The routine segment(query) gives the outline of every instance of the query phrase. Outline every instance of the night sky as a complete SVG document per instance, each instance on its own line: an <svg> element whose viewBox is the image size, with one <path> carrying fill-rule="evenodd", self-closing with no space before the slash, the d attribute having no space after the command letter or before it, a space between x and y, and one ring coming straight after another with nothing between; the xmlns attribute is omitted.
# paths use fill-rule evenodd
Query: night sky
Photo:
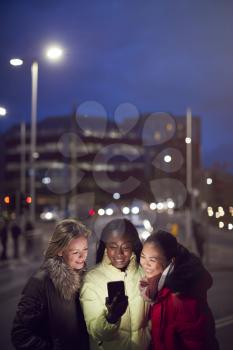
<svg viewBox="0 0 233 350"><path fill-rule="evenodd" d="M38 115L39 119L55 115L62 115L70 113L74 105L93 100L103 105L109 118L113 118L115 109L123 102L129 102L135 105L139 112L169 112L175 115L184 115L187 107L191 107L193 114L202 117L202 148L205 164L209 165L215 160L228 162L233 169L233 115L233 2L229 0L159 0L30 0L2 0L0 6L0 104L8 108L8 117L4 120L0 120L0 129L4 130L11 125L23 120L30 121L30 63L20 68L13 68L7 63L12 56L20 56L29 61L35 57L39 62L39 82ZM46 61L42 54L47 45L54 42L60 44L65 50L63 60L55 64Z"/></svg>

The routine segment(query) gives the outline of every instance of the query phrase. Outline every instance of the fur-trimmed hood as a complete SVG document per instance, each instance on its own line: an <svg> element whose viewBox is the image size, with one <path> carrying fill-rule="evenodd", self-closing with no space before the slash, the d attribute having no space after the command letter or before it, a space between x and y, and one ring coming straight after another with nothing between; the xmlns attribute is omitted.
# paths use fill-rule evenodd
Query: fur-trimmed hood
<svg viewBox="0 0 233 350"><path fill-rule="evenodd" d="M66 300L70 300L74 298L76 294L79 290L81 286L81 281L84 270L76 271L70 268L64 261L62 257L55 257L46 260L43 264L42 267L43 270L46 270L56 289L62 297Z"/></svg>

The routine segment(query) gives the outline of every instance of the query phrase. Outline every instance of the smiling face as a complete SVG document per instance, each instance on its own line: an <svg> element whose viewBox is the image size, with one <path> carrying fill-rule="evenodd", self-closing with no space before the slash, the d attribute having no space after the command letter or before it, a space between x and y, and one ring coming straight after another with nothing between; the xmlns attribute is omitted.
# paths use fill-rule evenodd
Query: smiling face
<svg viewBox="0 0 233 350"><path fill-rule="evenodd" d="M73 238L69 243L68 246L58 255L62 256L66 264L73 269L79 270L83 268L87 257L88 249L88 245L87 238L83 236L78 236L77 238Z"/></svg>
<svg viewBox="0 0 233 350"><path fill-rule="evenodd" d="M119 235L118 232L114 231L109 235L106 245L107 254L113 266L121 270L123 270L128 266L133 250L133 245L129 238L127 234L123 235Z"/></svg>
<svg viewBox="0 0 233 350"><path fill-rule="evenodd" d="M167 262L160 249L152 243L145 243L142 250L140 259L140 263L142 267L147 278L150 278L155 276L163 272L167 265Z"/></svg>

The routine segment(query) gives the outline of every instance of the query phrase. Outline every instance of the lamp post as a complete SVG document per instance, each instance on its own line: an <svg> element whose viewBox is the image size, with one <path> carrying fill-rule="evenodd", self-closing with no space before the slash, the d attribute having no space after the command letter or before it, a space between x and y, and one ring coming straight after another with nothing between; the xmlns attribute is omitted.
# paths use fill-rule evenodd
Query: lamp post
<svg viewBox="0 0 233 350"><path fill-rule="evenodd" d="M20 125L20 146L21 150L20 155L20 191L23 195L26 191L26 126L25 122L21 122Z"/></svg>
<svg viewBox="0 0 233 350"><path fill-rule="evenodd" d="M29 189L32 200L30 207L30 218L32 223L36 222L35 221L36 198L36 180L35 161L36 143L37 121L37 108L38 86L38 64L35 60L31 66L31 84L32 82L31 89L31 118L30 141L30 177Z"/></svg>
<svg viewBox="0 0 233 350"><path fill-rule="evenodd" d="M7 112L6 108L2 106L0 106L0 119L2 119L6 116ZM4 194L3 189L1 186L0 191L0 195L3 195ZM4 201L6 204L7 199L6 197L8 196L5 196ZM1 203L0 205L0 210L1 208Z"/></svg>
<svg viewBox="0 0 233 350"><path fill-rule="evenodd" d="M36 214L36 173L35 168L36 148L37 128L37 124L38 90L38 62L34 59L31 65L31 117L30 140L30 175L29 190L32 201L30 207L30 219L33 224L35 222ZM51 60L55 60L59 59L62 55L62 49L58 47L53 46L48 49L46 53L47 58ZM23 64L23 60L19 58L14 58L10 60L10 64L14 66L20 66Z"/></svg>
<svg viewBox="0 0 233 350"><path fill-rule="evenodd" d="M186 119L186 140L185 138L186 146L186 185L188 197L189 206L186 210L186 243L189 247L191 245L192 231L192 211L193 207L192 186L192 114L191 109L187 108Z"/></svg>

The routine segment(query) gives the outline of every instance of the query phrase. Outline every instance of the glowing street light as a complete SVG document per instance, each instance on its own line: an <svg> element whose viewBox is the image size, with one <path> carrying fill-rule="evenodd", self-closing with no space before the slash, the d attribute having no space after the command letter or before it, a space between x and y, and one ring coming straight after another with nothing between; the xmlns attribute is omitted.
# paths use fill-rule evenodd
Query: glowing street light
<svg viewBox="0 0 233 350"><path fill-rule="evenodd" d="M110 216L113 215L113 209L111 208L107 208L106 211L106 215Z"/></svg>
<svg viewBox="0 0 233 350"><path fill-rule="evenodd" d="M10 64L14 66L19 66L23 65L23 60L19 58L14 58L10 59Z"/></svg>
<svg viewBox="0 0 233 350"><path fill-rule="evenodd" d="M167 156L164 156L164 160L166 163L170 163L172 159L173 158L169 155L165 155Z"/></svg>
<svg viewBox="0 0 233 350"><path fill-rule="evenodd" d="M101 207L98 211L98 215L103 216L105 214L105 210L102 208Z"/></svg>
<svg viewBox="0 0 233 350"><path fill-rule="evenodd" d="M2 117L6 116L7 112L6 108L5 108L2 106L0 106L0 117Z"/></svg>
<svg viewBox="0 0 233 350"><path fill-rule="evenodd" d="M212 207L208 207L207 209L208 215L209 216L211 217L214 216L213 208Z"/></svg>
<svg viewBox="0 0 233 350"><path fill-rule="evenodd" d="M163 210L164 208L164 204L162 202L158 202L160 203L157 203L157 209L159 210Z"/></svg>
<svg viewBox="0 0 233 350"><path fill-rule="evenodd" d="M219 223L219 228L224 228L224 224L221 220Z"/></svg>
<svg viewBox="0 0 233 350"><path fill-rule="evenodd" d="M169 209L173 209L175 206L175 204L173 200L172 199L168 199L167 201L167 205Z"/></svg>
<svg viewBox="0 0 233 350"><path fill-rule="evenodd" d="M42 183L45 184L50 184L51 182L51 178L49 177L46 177L42 178Z"/></svg>
<svg viewBox="0 0 233 350"><path fill-rule="evenodd" d="M213 182L212 178L207 178L206 181L207 185L211 185Z"/></svg>
<svg viewBox="0 0 233 350"><path fill-rule="evenodd" d="M57 46L53 46L49 48L48 47L46 54L47 58L49 58L51 60L59 60L63 54L63 52L61 48Z"/></svg>
<svg viewBox="0 0 233 350"><path fill-rule="evenodd" d="M131 209L132 214L138 214L140 210L139 207L136 206Z"/></svg>
<svg viewBox="0 0 233 350"><path fill-rule="evenodd" d="M128 207L124 207L122 210L123 214L128 215L130 213L130 209Z"/></svg>
<svg viewBox="0 0 233 350"><path fill-rule="evenodd" d="M152 202L151 204L150 202L150 208L151 210L155 210L157 207L156 203Z"/></svg>
<svg viewBox="0 0 233 350"><path fill-rule="evenodd" d="M117 193L117 192L113 194L113 198L116 200L120 199L120 193Z"/></svg>

